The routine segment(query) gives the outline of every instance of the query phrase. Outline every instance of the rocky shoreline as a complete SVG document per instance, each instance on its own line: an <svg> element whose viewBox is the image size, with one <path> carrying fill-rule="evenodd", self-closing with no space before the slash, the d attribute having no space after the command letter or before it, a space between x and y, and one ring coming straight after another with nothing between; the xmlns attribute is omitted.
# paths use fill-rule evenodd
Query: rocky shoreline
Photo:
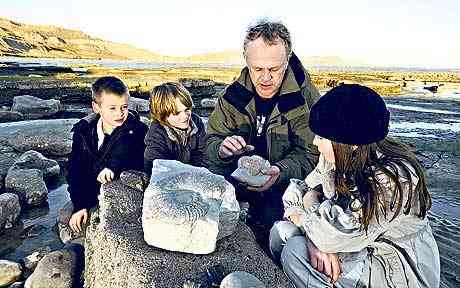
<svg viewBox="0 0 460 288"><path fill-rule="evenodd" d="M30 279L26 287L69 287L80 283L82 252L78 245L84 243L78 235L72 235L65 226L69 208L62 194L66 193L62 180L65 176L67 156L71 148L71 126L90 111L90 85L97 76L108 74L120 76L129 84L132 97L130 106L142 114L144 121L148 122L148 91L154 85L164 81L180 81L192 92L196 112L206 118L215 106L216 96L237 74L237 69L230 68L219 71L203 68L141 70L92 68L77 72L58 72L46 66L42 72L36 70L0 73L0 129L0 211L0 259L8 258L0 261L0 287L6 283L12 287L24 287L26 279ZM311 77L322 91L344 82L372 83L382 91L390 91L386 97L396 129L391 132L414 148L427 170L430 188L433 195L433 210L429 215L441 253L443 287L454 287L459 284L460 267L456 262L460 249L460 225L454 216L460 213L459 181L460 153L460 132L451 125L460 122L460 102L454 97L460 97L460 75L453 73L422 73L373 71L363 72L313 72ZM155 283L156 287L180 287L186 279L200 277L211 264L222 264L227 273L237 270L249 272L256 276L268 287L288 287L284 274L258 247L250 230L241 222L236 233L218 242L216 253L206 256L197 256L154 249L143 242L140 223L124 223L122 213L113 219L103 219L96 212L91 219L90 237L86 241L87 248L85 277L87 287L117 287L137 281L136 287L146 287L147 283ZM106 202L105 209L121 204L115 201L124 201L138 213L141 206L139 194L130 189L130 193L120 193L120 197L101 200ZM23 244L46 235L53 234L55 238L39 246L30 247L14 255L16 247L11 238L18 237ZM45 217L52 211L53 231L41 224L17 221L28 215L31 219ZM450 129L424 130L420 123L443 125ZM114 181L114 194L129 189ZM423 87L439 85L438 94L434 94ZM436 97L446 91L452 95L445 99ZM53 267L59 270L58 274L47 274ZM52 275L57 282L50 282L46 275ZM134 196L128 200L122 197L128 194ZM53 190L57 181L61 188ZM67 245L55 242L60 238ZM414 131L421 135L409 136ZM181 265L175 265L179 257ZM434 137L426 134L431 130ZM405 123L399 129L398 123ZM147 271L158 271L153 274Z"/></svg>

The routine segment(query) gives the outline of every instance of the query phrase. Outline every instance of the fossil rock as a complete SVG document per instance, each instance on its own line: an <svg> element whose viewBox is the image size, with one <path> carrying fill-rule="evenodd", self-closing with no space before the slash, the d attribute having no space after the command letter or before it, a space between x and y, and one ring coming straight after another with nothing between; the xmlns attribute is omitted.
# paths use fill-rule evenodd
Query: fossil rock
<svg viewBox="0 0 460 288"><path fill-rule="evenodd" d="M263 186L268 180L271 177L263 173L271 166L268 160L256 155L251 156L245 156L241 157L238 161L238 168L230 175L239 181L248 185L256 187Z"/></svg>
<svg viewBox="0 0 460 288"><path fill-rule="evenodd" d="M221 176L213 174L204 168L200 168L170 160L154 160L151 179L144 196L143 215L142 220L145 240L150 245L168 250L199 254L205 254L213 252L216 246L216 241L233 233L235 227L238 221L239 207L235 195L234 187Z"/></svg>

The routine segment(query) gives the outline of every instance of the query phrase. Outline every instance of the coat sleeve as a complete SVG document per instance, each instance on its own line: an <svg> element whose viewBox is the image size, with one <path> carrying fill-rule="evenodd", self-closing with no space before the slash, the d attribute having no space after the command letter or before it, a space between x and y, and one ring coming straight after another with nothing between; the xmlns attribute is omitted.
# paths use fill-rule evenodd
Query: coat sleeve
<svg viewBox="0 0 460 288"><path fill-rule="evenodd" d="M81 136L74 132L73 136L71 153L70 154L68 164L68 173L67 178L68 186L68 190L75 212L88 207L86 207L86 197L85 192L89 189L86 189L84 183L87 183L89 176L88 172L90 168L87 164L86 157L84 157L84 146L83 141Z"/></svg>
<svg viewBox="0 0 460 288"><path fill-rule="evenodd" d="M168 146L169 141L171 140L167 139L166 133L162 133L160 129L164 129L158 125L151 125L145 137L144 167L144 171L147 175L151 175L152 164L155 159L164 159L169 160L173 159L173 155L171 155L172 152Z"/></svg>
<svg viewBox="0 0 460 288"><path fill-rule="evenodd" d="M205 153L207 168L214 173L221 174L225 174L225 167L234 161L234 157L230 157L229 159L221 159L218 155L218 151L221 144L226 137L232 136L237 126L233 112L221 95L219 98L215 108L209 118L207 125L207 134L205 138Z"/></svg>
<svg viewBox="0 0 460 288"><path fill-rule="evenodd" d="M194 148L191 152L191 164L196 166L198 167L202 167L206 165L205 152L206 141L205 143L206 130L202 121L201 118L198 117L196 118L198 123L196 123L198 130L196 137L196 144Z"/></svg>
<svg viewBox="0 0 460 288"><path fill-rule="evenodd" d="M395 184L389 177L382 173L378 173L376 177L382 188L383 193L379 193L379 216L378 221L375 217L371 220L367 231L364 230L360 221L360 216L358 212L344 211L339 205L334 205L332 201L326 200L321 203L316 203L309 209L305 210L301 218L301 224L308 238L323 252L329 253L346 252L355 252L360 251L374 242L380 236L385 233L396 219L392 220L394 216L399 217L413 217L402 214L402 209L397 216L395 210L390 208L389 202L392 198ZM404 195L411 188L407 179L401 178L400 179ZM386 203L383 207L382 203Z"/></svg>
<svg viewBox="0 0 460 288"><path fill-rule="evenodd" d="M279 178L278 183L287 184L291 178L302 179L312 171L318 161L319 152L313 144L314 135L309 126L309 111L311 107L319 98L320 94L316 88L311 82L310 78L308 77L305 82L305 86L300 90L306 101L307 110L301 116L291 121L290 126L289 140L291 143L291 148L285 158L275 163L281 170L280 178Z"/></svg>

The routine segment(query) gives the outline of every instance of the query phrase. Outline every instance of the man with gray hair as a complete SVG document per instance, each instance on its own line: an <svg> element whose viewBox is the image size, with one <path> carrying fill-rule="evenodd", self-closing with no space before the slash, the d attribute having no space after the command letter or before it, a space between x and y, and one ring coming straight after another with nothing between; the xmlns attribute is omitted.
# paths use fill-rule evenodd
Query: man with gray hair
<svg viewBox="0 0 460 288"><path fill-rule="evenodd" d="M314 136L308 127L309 107L321 96L312 83L309 75L293 52L290 33L282 23L263 20L248 28L244 42L244 56L247 64L236 81L230 84L219 96L218 103L209 118L206 141L206 153L209 170L224 176L235 185L238 201L249 202L249 226L261 228L264 242L268 240L268 232L275 221L281 219L284 211L281 197L291 178L303 179L315 167L318 157L318 151L312 143ZM248 154L261 156L269 161L272 166L264 173L270 176L267 182L261 187L246 186L229 176L234 171L239 156Z"/></svg>

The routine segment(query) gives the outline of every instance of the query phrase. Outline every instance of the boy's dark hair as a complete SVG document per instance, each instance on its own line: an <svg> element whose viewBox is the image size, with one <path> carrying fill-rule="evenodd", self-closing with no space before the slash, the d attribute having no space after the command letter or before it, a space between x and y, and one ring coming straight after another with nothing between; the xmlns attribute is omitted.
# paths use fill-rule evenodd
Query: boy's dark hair
<svg viewBox="0 0 460 288"><path fill-rule="evenodd" d="M119 78L112 76L107 76L97 79L96 82L92 85L91 89L92 93L92 101L99 103L99 101L98 101L100 97L103 92L108 93L110 93L121 96L127 93L129 93L129 91L127 87Z"/></svg>
<svg viewBox="0 0 460 288"><path fill-rule="evenodd" d="M251 41L253 41L261 37L267 45L275 45L280 41L284 44L286 51L286 55L289 57L292 51L292 42L290 34L288 29L282 22L278 21L273 21L269 19L260 19L253 25L249 26L246 32L244 43L244 53L246 52L247 44Z"/></svg>

